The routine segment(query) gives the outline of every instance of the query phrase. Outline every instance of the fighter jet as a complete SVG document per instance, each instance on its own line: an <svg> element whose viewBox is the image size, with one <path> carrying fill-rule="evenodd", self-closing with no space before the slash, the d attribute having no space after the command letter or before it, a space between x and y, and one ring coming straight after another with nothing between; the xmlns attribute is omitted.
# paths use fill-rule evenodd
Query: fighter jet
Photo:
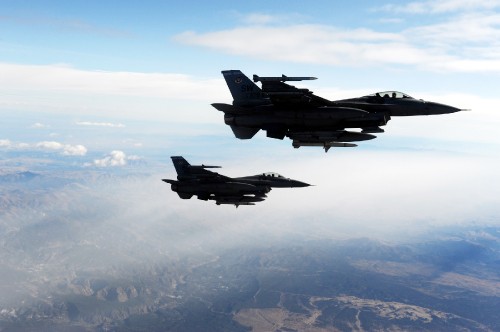
<svg viewBox="0 0 500 332"><path fill-rule="evenodd" d="M271 172L263 173L257 175L233 178L229 177L207 170L213 168L220 168L220 166L194 165L190 165L182 156L172 156L171 158L177 173L177 180L163 179L161 180L172 185L171 189L178 194L181 199L189 199L195 194L199 200L214 200L217 205L224 204L231 204L237 207L240 205L253 205L257 202L263 201L272 188L305 187L310 186L309 184L284 177L276 173Z"/></svg>
<svg viewBox="0 0 500 332"><path fill-rule="evenodd" d="M317 96L307 89L295 87L284 82L292 81L315 80L317 77L289 77L284 75L276 77L261 77L253 74L253 82L239 70L227 70L222 72L234 100L232 104L215 103L211 106L224 113L224 122L230 126L235 136L240 139L250 139L261 129L267 131L267 137L278 139L289 138L293 141L292 145L296 148L303 146L323 146L326 153L330 147L355 147L354 142L368 140L375 138L372 134L385 132L380 126L385 126L392 116L428 115L454 113L462 110L451 106L415 99L401 92L389 91L351 99L332 101ZM361 131L346 131L353 128L361 129ZM257 86L254 82L261 82L262 89Z"/></svg>

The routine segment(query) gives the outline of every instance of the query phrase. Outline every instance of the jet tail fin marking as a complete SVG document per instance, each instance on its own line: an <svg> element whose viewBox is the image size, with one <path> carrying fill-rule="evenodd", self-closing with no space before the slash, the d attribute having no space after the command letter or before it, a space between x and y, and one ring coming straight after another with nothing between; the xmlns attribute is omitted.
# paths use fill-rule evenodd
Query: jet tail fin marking
<svg viewBox="0 0 500 332"><path fill-rule="evenodd" d="M259 87L246 76L239 70L226 70L221 72L222 73L230 91L233 97L233 105L238 106L250 106L261 105L269 103L269 100Z"/></svg>

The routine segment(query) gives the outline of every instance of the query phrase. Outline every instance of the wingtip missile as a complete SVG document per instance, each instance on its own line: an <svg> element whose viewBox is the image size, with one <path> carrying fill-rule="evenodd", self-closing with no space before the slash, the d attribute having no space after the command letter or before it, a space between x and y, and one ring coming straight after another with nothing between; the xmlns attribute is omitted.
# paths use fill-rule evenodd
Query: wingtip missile
<svg viewBox="0 0 500 332"><path fill-rule="evenodd" d="M220 166L216 166L206 165L202 164L201 167L204 168L223 168Z"/></svg>
<svg viewBox="0 0 500 332"><path fill-rule="evenodd" d="M253 81L256 82L277 82L296 81L311 80L315 80L318 78L316 77L289 77L283 74L281 77L261 77L255 74L253 76Z"/></svg>
<svg viewBox="0 0 500 332"><path fill-rule="evenodd" d="M204 169L219 168L223 168L220 166L215 166L207 165L201 164L203 165L189 165L188 167L191 169Z"/></svg>

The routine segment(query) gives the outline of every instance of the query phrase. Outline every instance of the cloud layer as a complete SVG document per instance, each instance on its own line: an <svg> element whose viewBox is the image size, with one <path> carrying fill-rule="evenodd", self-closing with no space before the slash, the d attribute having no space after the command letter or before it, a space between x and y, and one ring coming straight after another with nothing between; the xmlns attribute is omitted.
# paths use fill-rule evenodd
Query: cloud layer
<svg viewBox="0 0 500 332"><path fill-rule="evenodd" d="M91 126L104 127L121 128L125 127L125 125L121 123L117 123L101 122L80 121L77 121L76 124L80 126Z"/></svg>
<svg viewBox="0 0 500 332"><path fill-rule="evenodd" d="M209 104L215 100L226 100L230 95L222 78L198 78L183 74L104 71L76 69L66 65L25 65L0 62L0 89L3 93L0 103L0 109L19 111L61 113L65 115L76 114L80 118L89 116L112 119L116 117L120 121L77 121L78 125L89 126L121 127L126 119L167 119L170 123L192 121L193 118L213 122L219 120L218 114ZM206 113L206 108L213 111Z"/></svg>
<svg viewBox="0 0 500 332"><path fill-rule="evenodd" d="M63 155L72 156L85 156L87 152L87 148L85 146L78 144L77 145L65 144L55 141L43 141L31 144L30 143L14 142L7 139L2 139L0 142L0 148L10 149L11 150L36 150L48 152L58 152Z"/></svg>
<svg viewBox="0 0 500 332"><path fill-rule="evenodd" d="M500 7L500 1L496 0L479 1L471 0L446 0L434 1L416 1L405 4L387 4L381 7L381 10L399 13L422 14L430 13L431 14L455 12L466 10L491 10Z"/></svg>
<svg viewBox="0 0 500 332"><path fill-rule="evenodd" d="M0 70L3 74L0 78L0 88L4 90L38 91L41 87L62 93L74 92L101 95L113 95L122 96L127 95L147 97L169 98L183 100L209 100L219 91L217 87L221 85L220 80L203 79L181 74L165 73L121 72L116 71L82 70L63 64L47 65L25 65L0 62Z"/></svg>
<svg viewBox="0 0 500 332"><path fill-rule="evenodd" d="M479 11L467 12L460 11L440 22L433 24L411 26L394 32L379 31L366 28L347 28L338 26L311 24L292 24L276 26L270 24L271 18L265 15L261 20L251 19L252 24L211 32L201 32L187 31L175 36L175 40L181 43L203 47L230 54L269 60L339 66L405 65L433 71L462 72L500 72L500 14ZM482 6L466 1L449 1L440 5L426 7L426 3L421 2L403 7L388 4L383 10L394 12L418 12L427 8L431 11L456 11L469 7L473 9L492 8L499 6L497 2ZM259 16L253 13L250 18Z"/></svg>

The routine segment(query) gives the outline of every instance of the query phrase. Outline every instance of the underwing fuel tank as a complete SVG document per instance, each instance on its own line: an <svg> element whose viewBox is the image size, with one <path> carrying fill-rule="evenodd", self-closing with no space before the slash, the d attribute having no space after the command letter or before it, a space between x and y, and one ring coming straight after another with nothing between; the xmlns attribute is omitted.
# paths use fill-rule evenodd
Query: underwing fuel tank
<svg viewBox="0 0 500 332"><path fill-rule="evenodd" d="M258 196L246 196L242 197L217 197L216 200L216 204L218 205L223 204L244 205L254 205L255 202L259 202L265 200L265 195L264 197Z"/></svg>
<svg viewBox="0 0 500 332"><path fill-rule="evenodd" d="M224 204L231 205L236 205L237 208L240 205L247 205L245 206L255 205L255 203L249 202L242 202L220 201L216 201L216 205L220 205Z"/></svg>
<svg viewBox="0 0 500 332"><path fill-rule="evenodd" d="M312 132L292 132L287 134L288 137L294 140L306 142L329 141L351 142L360 141L370 140L375 138L377 136L370 134L357 132L341 131L314 131Z"/></svg>
<svg viewBox="0 0 500 332"><path fill-rule="evenodd" d="M357 145L349 142L368 140L375 138L376 136L364 133L343 131L320 131L316 132L293 132L286 135L293 140L292 144L294 148L298 148L302 146L320 146L324 147L326 153L332 147L356 147Z"/></svg>

